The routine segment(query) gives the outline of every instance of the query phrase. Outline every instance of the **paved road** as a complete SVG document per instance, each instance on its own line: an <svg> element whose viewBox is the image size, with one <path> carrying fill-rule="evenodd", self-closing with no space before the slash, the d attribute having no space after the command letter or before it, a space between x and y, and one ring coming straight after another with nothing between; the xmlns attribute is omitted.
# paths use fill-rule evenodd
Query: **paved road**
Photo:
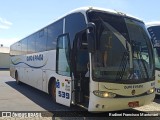
<svg viewBox="0 0 160 120"><path fill-rule="evenodd" d="M32 87L28 85L24 84L17 85L14 79L10 77L9 78L9 73L6 72L5 71L3 75L0 75L0 111L5 111L9 110L10 111L56 111L64 111L65 109L69 110L69 108L59 104L54 104L51 99L51 97L47 94Z"/></svg>
<svg viewBox="0 0 160 120"><path fill-rule="evenodd" d="M105 118L103 117L107 114L106 113L96 114L91 114L86 111L85 110L75 106L70 108L62 105L53 103L49 95L38 90L25 84L17 85L15 81L15 80L10 77L9 76L9 72L5 71L0 71L0 111L23 111L27 112L34 111L46 111L50 114L49 115L59 114L63 114L64 115L69 114L74 117L71 118L74 119L84 119L83 115L84 113L85 115L87 114L91 116L94 116L94 118L88 117L90 118L84 118L87 119L97 119L97 115L99 119L108 119L110 118ZM159 99L155 99L155 101L149 105L135 109L136 110L129 110L135 112L135 111L139 112L140 111L160 111L160 101ZM65 118L58 116L60 117L56 117L56 119L72 119L70 118ZM84 111L76 113L73 111ZM48 119L52 119L53 118L47 117L46 120ZM62 112L57 112L57 113L54 111L64 111ZM134 117L130 117L126 119L131 119ZM149 118L152 119L153 117ZM154 119L156 118L155 116Z"/></svg>

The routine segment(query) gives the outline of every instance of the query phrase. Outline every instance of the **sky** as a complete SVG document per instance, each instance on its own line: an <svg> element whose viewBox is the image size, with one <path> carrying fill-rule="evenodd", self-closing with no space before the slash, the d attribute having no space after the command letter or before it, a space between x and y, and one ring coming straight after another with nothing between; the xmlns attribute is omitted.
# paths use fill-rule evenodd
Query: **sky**
<svg viewBox="0 0 160 120"><path fill-rule="evenodd" d="M139 18L145 22L160 21L160 0L0 0L0 44L3 44L3 46L8 47L15 42L27 36L40 29L53 22L58 18L71 11L75 9L80 7L91 6L104 8L111 9L125 13L135 16Z"/></svg>

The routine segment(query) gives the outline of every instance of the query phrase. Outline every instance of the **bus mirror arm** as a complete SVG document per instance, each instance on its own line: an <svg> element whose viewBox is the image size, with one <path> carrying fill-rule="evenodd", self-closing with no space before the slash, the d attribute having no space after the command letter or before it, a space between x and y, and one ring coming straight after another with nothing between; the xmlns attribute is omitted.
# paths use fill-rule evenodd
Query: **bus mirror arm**
<svg viewBox="0 0 160 120"><path fill-rule="evenodd" d="M96 27L94 23L90 22L87 24L87 33L88 47L88 51L92 53L95 51L96 47L96 35L94 34L96 34L95 30L96 32Z"/></svg>

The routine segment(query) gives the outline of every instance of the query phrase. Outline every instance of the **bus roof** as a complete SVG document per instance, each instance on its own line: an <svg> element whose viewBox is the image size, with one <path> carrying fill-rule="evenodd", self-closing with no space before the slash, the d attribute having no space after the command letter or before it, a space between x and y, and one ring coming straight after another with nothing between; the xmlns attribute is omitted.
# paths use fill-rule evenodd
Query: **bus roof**
<svg viewBox="0 0 160 120"><path fill-rule="evenodd" d="M116 10L109 9L96 7L89 6L87 7L81 7L73 10L61 16L56 19L51 23L44 27L44 28L57 21L67 16L68 15L75 13L80 12L84 14L89 10L94 10L107 12L113 14L124 16L137 20L141 22L143 22L140 18L133 16L129 14L124 13ZM39 30L41 30L40 28Z"/></svg>
<svg viewBox="0 0 160 120"><path fill-rule="evenodd" d="M146 26L149 27L156 26L160 26L160 21L152 21L154 22L150 22L146 23Z"/></svg>
<svg viewBox="0 0 160 120"><path fill-rule="evenodd" d="M133 16L129 14L124 13L116 10L109 9L96 7L80 7L82 8L78 8L68 13L70 14L78 12L82 12L82 13L87 11L90 10L95 10L107 12L113 14L121 15L122 16L126 16L137 20L143 22L140 18ZM68 15L68 14L67 13L67 15ZM66 15L65 14L65 16L66 16Z"/></svg>

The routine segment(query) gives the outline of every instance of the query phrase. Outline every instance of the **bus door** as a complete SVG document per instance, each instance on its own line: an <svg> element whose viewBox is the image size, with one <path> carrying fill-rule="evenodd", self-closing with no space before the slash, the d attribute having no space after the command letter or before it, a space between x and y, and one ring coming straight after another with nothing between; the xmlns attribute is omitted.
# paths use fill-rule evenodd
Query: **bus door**
<svg viewBox="0 0 160 120"><path fill-rule="evenodd" d="M84 107L88 107L89 97L89 59L88 46L86 34L86 31L85 31L78 33L76 36L76 38L74 42L73 49L74 67L74 76L75 80L74 78L75 94L75 100L77 104L81 104L86 106Z"/></svg>
<svg viewBox="0 0 160 120"><path fill-rule="evenodd" d="M60 35L57 40L56 58L56 74L57 72L56 81L56 102L67 106L70 106L71 100L71 90L72 92L71 88L72 84L71 81L70 64L70 44L69 35L67 34L62 34L64 35Z"/></svg>

